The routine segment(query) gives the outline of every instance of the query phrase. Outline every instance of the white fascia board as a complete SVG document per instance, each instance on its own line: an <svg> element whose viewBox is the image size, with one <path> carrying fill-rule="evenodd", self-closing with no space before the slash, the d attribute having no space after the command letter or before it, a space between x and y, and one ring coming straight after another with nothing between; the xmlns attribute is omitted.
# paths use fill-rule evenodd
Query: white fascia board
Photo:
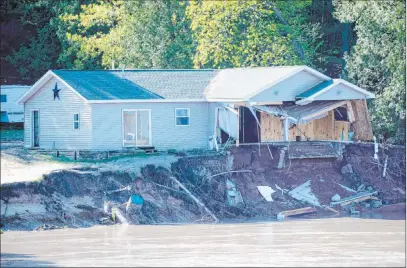
<svg viewBox="0 0 407 268"><path fill-rule="evenodd" d="M257 92L252 93L245 97L245 101L247 101L254 97L255 96L259 94L265 90L272 87L273 86L281 82L298 73L304 70L302 69L304 68L299 68L290 73L285 76L284 76L277 80L272 83L268 84L265 86L256 91Z"/></svg>
<svg viewBox="0 0 407 268"><path fill-rule="evenodd" d="M316 70L310 67L306 66L302 66L287 75L274 82L267 85L254 93L253 93L246 97L246 100L248 100L259 94L265 90L270 88L287 79L303 71L307 72L312 75L317 77L325 81L330 80L331 80L331 78Z"/></svg>
<svg viewBox="0 0 407 268"><path fill-rule="evenodd" d="M26 92L15 102L18 104L22 104L27 100L43 85L52 77L52 73L51 70L48 70L43 76Z"/></svg>
<svg viewBox="0 0 407 268"><path fill-rule="evenodd" d="M243 99L215 99L209 98L205 101L210 102L221 102L230 103L243 102L247 100Z"/></svg>
<svg viewBox="0 0 407 268"><path fill-rule="evenodd" d="M332 88L340 84L341 84L345 85L354 90L366 96L367 99L375 98L374 94L355 85L345 80L341 79L334 79L334 83L320 91L311 96L302 99L295 102L296 104L301 105L305 105L315 100L316 97L326 92Z"/></svg>
<svg viewBox="0 0 407 268"><path fill-rule="evenodd" d="M322 73L308 66L303 66L303 67L302 71L303 70L309 73L322 79L323 80L328 81L326 80L331 80L332 78L328 77L330 76L325 75Z"/></svg>
<svg viewBox="0 0 407 268"><path fill-rule="evenodd" d="M88 100L84 97L71 86L61 78L57 75L54 72L50 71L52 75L65 85L67 87L71 90L79 97L86 102L88 102Z"/></svg>
<svg viewBox="0 0 407 268"><path fill-rule="evenodd" d="M207 100L203 99L119 99L115 100L89 100L88 103L94 104L113 103L168 103L181 102L185 103L190 102L208 102Z"/></svg>
<svg viewBox="0 0 407 268"><path fill-rule="evenodd" d="M23 95L18 99L16 103L18 104L22 104L24 103L31 97L47 82L53 77L54 77L75 93L79 97L86 102L88 102L89 101L85 98L79 93L71 86L49 69L40 79Z"/></svg>
<svg viewBox="0 0 407 268"><path fill-rule="evenodd" d="M341 79L334 79L340 83L341 83L361 93L365 95L366 95L367 98L375 98L375 94L374 94L351 83L345 80Z"/></svg>

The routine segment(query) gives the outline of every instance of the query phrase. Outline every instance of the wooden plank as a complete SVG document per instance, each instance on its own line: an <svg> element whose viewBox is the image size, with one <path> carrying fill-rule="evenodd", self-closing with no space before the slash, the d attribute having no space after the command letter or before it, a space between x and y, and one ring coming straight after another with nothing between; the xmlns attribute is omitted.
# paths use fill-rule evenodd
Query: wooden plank
<svg viewBox="0 0 407 268"><path fill-rule="evenodd" d="M353 123L355 120L355 116L353 110L352 105L350 101L348 101L346 105L347 107L348 119L350 123Z"/></svg>
<svg viewBox="0 0 407 268"><path fill-rule="evenodd" d="M283 219L286 217L292 216L305 214L314 213L316 212L316 208L311 207L307 207L305 208L296 209L292 210L284 211L280 212L277 216L278 219Z"/></svg>
<svg viewBox="0 0 407 268"><path fill-rule="evenodd" d="M283 126L282 121L280 118L264 113L260 113L261 131L261 141L282 141L283 139Z"/></svg>

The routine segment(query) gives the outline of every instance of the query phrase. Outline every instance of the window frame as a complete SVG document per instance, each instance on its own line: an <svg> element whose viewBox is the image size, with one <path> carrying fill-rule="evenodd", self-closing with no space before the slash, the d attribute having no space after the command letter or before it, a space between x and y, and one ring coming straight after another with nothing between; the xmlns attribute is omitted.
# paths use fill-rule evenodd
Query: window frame
<svg viewBox="0 0 407 268"><path fill-rule="evenodd" d="M79 130L80 128L80 113L74 113L73 116L73 129L75 130ZM78 119L76 121L75 119L75 115L78 115ZM75 123L78 123L78 128L75 128Z"/></svg>
<svg viewBox="0 0 407 268"><path fill-rule="evenodd" d="M175 126L180 127L189 127L190 125L191 114L190 113L190 108L175 108L174 115L175 113ZM177 118L188 118L188 124L186 125L181 125L177 124ZM187 116L177 116L177 110L187 110Z"/></svg>

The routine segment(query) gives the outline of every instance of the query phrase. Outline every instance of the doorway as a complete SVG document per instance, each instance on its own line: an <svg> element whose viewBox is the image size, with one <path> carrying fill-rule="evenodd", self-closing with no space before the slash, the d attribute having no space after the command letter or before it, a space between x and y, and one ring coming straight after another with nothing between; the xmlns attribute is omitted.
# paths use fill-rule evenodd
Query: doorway
<svg viewBox="0 0 407 268"><path fill-rule="evenodd" d="M32 123L31 130L31 141L32 147L39 147L39 130L40 132L39 125L39 110L32 110L31 113L31 125Z"/></svg>
<svg viewBox="0 0 407 268"><path fill-rule="evenodd" d="M123 128L123 147L147 147L152 145L151 140L151 110L143 109L139 109L135 110L123 110L122 118Z"/></svg>

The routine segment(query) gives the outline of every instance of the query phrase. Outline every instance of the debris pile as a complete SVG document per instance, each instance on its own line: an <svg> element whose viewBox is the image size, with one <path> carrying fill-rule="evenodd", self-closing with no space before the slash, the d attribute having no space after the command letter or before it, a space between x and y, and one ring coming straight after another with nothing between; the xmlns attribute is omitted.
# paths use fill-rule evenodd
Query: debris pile
<svg viewBox="0 0 407 268"><path fill-rule="evenodd" d="M373 148L353 145L349 145L343 153L343 159L292 159L288 157L289 151L270 146L273 157L271 159L267 146L260 147L252 146L231 147L229 154L184 156L167 166L146 165L136 172L107 170L94 166L87 168L62 170L53 172L40 181L25 183L3 184L1 190L1 222L5 229L33 230L40 226L39 230L61 227L87 227L97 224L152 224L175 223L213 223L225 221L268 220L286 219L294 217L335 217L339 216L376 217L393 213L405 218L405 213L400 207L388 208L391 204L405 203L405 171L397 167L403 167L401 151L394 152L389 150L386 178L382 177L383 169L373 157ZM382 158L379 149L378 158Z"/></svg>

